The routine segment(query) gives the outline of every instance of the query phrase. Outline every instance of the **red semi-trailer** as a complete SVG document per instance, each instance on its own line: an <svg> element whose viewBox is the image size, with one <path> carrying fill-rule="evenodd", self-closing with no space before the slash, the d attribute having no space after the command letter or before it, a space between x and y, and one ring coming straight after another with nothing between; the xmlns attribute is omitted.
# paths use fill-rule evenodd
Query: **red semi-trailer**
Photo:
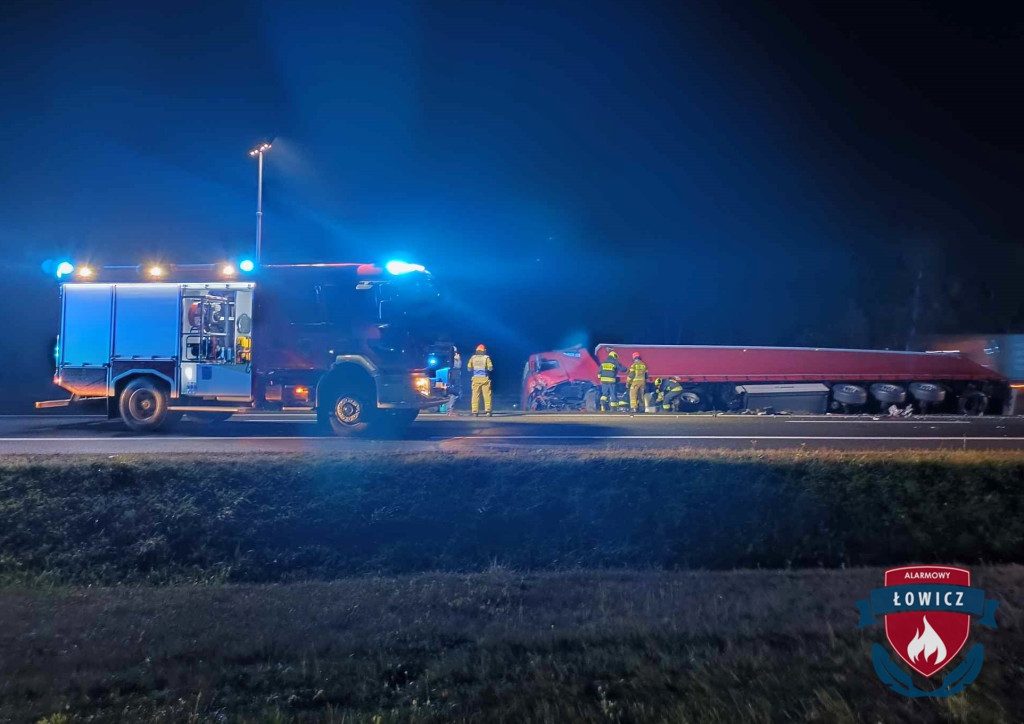
<svg viewBox="0 0 1024 724"><path fill-rule="evenodd" d="M525 410L596 409L599 364L613 347L627 367L633 352L639 352L648 366L650 381L658 377L679 379L686 391L680 404L682 411L759 409L769 407L780 410L789 405L810 404L807 408L848 412L913 404L919 410L958 412L965 414L1002 414L1010 399L1009 380L998 372L956 354L820 348L599 344L592 355L582 347L531 355L524 372L522 402Z"/></svg>

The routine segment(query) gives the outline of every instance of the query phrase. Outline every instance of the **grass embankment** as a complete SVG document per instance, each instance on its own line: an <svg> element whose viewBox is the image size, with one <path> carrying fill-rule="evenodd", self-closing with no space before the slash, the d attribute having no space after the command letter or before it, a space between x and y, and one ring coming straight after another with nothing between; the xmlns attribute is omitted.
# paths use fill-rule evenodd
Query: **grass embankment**
<svg viewBox="0 0 1024 724"><path fill-rule="evenodd" d="M976 569L973 583L1000 600L997 632L973 625L972 640L985 644L985 666L976 682L950 700L909 700L886 689L872 670L870 646L885 639L880 625L858 632L855 602L883 581L880 569L787 572L573 572L524 575L502 570L467 575L435 574L282 585L128 587L50 591L38 588L0 591L0 721L33 721L60 713L49 722L142 722L307 721L379 724L386 722L702 722L728 724L810 721L834 724L849 722L1018 722L1024 694L1023 568L1009 566ZM938 686L914 676L922 690Z"/></svg>
<svg viewBox="0 0 1024 724"><path fill-rule="evenodd" d="M774 568L895 564L909 562L1016 562L1024 560L1024 454L927 453L914 454L690 453L655 454L529 455L420 455L306 459L300 456L223 457L7 459L0 464L0 582L72 584L160 583L205 581L258 582L328 579L357 574L481 570L495 563L519 570L619 567L640 568Z"/></svg>
<svg viewBox="0 0 1024 724"><path fill-rule="evenodd" d="M977 568L974 583L1001 601L995 633L974 625L972 635L986 645L985 667L977 682L950 700L910 701L885 689L871 669L870 644L885 639L880 626L857 632L855 601L882 582L880 569L734 572L679 571L684 568L816 568L926 561L980 563L1024 561L1024 454L691 453L575 455L420 455L306 459L299 456L5 459L0 464L0 721L131 721L536 722L1018 721L1024 666L1024 570L1016 566Z"/></svg>

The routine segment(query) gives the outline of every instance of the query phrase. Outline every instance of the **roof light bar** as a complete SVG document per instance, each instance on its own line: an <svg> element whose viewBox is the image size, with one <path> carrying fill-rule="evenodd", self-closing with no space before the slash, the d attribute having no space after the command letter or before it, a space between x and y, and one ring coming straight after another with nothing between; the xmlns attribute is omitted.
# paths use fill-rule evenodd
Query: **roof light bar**
<svg viewBox="0 0 1024 724"><path fill-rule="evenodd" d="M415 272L426 272L426 269L422 265L416 264L412 264L402 261L394 260L389 262L384 266L388 272L393 275L400 275Z"/></svg>

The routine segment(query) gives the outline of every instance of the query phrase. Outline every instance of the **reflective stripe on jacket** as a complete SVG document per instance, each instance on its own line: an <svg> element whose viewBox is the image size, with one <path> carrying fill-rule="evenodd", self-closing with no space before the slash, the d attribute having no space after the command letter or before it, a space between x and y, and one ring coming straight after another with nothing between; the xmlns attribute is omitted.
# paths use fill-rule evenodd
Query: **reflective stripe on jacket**
<svg viewBox="0 0 1024 724"><path fill-rule="evenodd" d="M639 384L642 383L646 383L648 366L641 360L635 360L630 367L628 372L627 379L628 381Z"/></svg>
<svg viewBox="0 0 1024 724"><path fill-rule="evenodd" d="M467 370L471 371L473 377L489 377L490 372L493 371L493 364L488 354L474 354L467 363Z"/></svg>
<svg viewBox="0 0 1024 724"><path fill-rule="evenodd" d="M610 358L604 361L600 366L599 378L601 382L616 382L618 374L626 369L617 360Z"/></svg>

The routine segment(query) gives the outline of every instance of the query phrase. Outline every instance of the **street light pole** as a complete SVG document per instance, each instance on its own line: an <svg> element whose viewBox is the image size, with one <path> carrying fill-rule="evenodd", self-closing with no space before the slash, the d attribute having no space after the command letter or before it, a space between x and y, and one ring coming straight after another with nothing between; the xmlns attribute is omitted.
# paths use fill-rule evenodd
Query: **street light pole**
<svg viewBox="0 0 1024 724"><path fill-rule="evenodd" d="M262 188L263 166L263 154L272 147L270 143L264 143L250 151L250 157L258 157L258 180L257 203L256 252L256 260L257 266L260 262L261 252L262 220Z"/></svg>

